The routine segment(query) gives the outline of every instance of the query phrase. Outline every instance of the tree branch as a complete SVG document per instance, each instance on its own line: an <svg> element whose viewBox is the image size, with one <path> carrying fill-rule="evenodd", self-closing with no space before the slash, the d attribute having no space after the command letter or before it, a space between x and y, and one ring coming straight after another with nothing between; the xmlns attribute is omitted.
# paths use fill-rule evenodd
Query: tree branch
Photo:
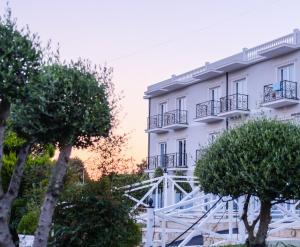
<svg viewBox="0 0 300 247"><path fill-rule="evenodd" d="M18 155L18 157L14 171L14 172L10 180L10 183L7 191L4 197L7 201L8 204L11 205L13 201L17 196L19 192L21 181L23 176L24 166L27 158L30 151L31 145L27 143L23 145Z"/></svg>
<svg viewBox="0 0 300 247"><path fill-rule="evenodd" d="M249 224L247 217L248 212L248 208L251 196L252 195L248 194L244 203L243 209L243 213L241 217L241 218L243 221L248 232L249 232L250 229L251 231L251 226Z"/></svg>

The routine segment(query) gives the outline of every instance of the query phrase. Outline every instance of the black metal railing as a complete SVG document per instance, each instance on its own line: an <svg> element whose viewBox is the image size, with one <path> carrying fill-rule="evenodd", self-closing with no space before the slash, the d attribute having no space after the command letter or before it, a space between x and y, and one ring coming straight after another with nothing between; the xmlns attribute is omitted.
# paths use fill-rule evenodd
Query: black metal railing
<svg viewBox="0 0 300 247"><path fill-rule="evenodd" d="M158 167L157 164L157 156L150 156L152 157L147 157L147 167L149 170L156 169Z"/></svg>
<svg viewBox="0 0 300 247"><path fill-rule="evenodd" d="M187 166L187 154L185 153L169 153L171 154L160 155L149 157L147 159L147 166L149 170L159 168L157 167L166 168L186 168Z"/></svg>
<svg viewBox="0 0 300 247"><path fill-rule="evenodd" d="M282 99L298 99L297 96L297 82L290 81L286 80L284 80L277 83L266 85L265 84L264 89L263 102L266 103Z"/></svg>
<svg viewBox="0 0 300 247"><path fill-rule="evenodd" d="M220 111L221 113L230 111L239 110L248 111L248 95L244 94L237 94L239 93L230 95L220 98Z"/></svg>
<svg viewBox="0 0 300 247"><path fill-rule="evenodd" d="M147 129L149 130L157 128L162 128L163 126L163 116L160 114L156 115L155 115L148 117Z"/></svg>
<svg viewBox="0 0 300 247"><path fill-rule="evenodd" d="M215 116L220 113L220 101L211 100L209 101L203 102L196 105L196 118L201 118L209 116Z"/></svg>
<svg viewBox="0 0 300 247"><path fill-rule="evenodd" d="M185 110L175 110L167 112L164 115L164 126L166 126L176 124L188 124L187 121L187 111Z"/></svg>

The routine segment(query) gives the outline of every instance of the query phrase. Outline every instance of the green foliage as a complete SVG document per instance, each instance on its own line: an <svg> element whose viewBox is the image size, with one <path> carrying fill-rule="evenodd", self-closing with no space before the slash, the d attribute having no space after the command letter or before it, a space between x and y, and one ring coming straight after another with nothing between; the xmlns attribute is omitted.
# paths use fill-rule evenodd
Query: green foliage
<svg viewBox="0 0 300 247"><path fill-rule="evenodd" d="M83 183L83 180L87 178L88 178L87 172L86 172L83 161L80 158L76 157L70 159L68 164L67 171L64 181L64 185L67 186L78 183Z"/></svg>
<svg viewBox="0 0 300 247"><path fill-rule="evenodd" d="M201 186L205 191L223 196L229 195L236 197L247 194L259 197L263 201L267 201L276 199L285 200L299 198L300 170L300 128L292 123L282 122L275 120L260 119L262 120L250 121L236 128L229 130L219 137L207 150L197 164L195 171L195 175L199 177Z"/></svg>
<svg viewBox="0 0 300 247"><path fill-rule="evenodd" d="M192 189L191 185L187 182L177 182L178 185L188 193L189 193L193 190ZM184 172L182 171L176 171L174 175L177 176L185 176ZM187 181L187 179L185 178L178 178L180 179L175 179L178 180ZM181 190L179 190L176 186L175 189L177 192L181 192Z"/></svg>
<svg viewBox="0 0 300 247"><path fill-rule="evenodd" d="M14 129L18 133L25 139L35 138L37 142L46 144L51 143L63 147L67 145L72 145L78 148L82 148L88 146L101 137L107 135L110 128L111 121L110 108L108 100L108 86L101 76L97 74L96 70L92 69L89 63L79 60L77 63L73 62L69 65L65 65L55 64L44 67L40 78L41 84L30 87L29 93L31 98L25 103L20 101L13 110L12 116Z"/></svg>
<svg viewBox="0 0 300 247"><path fill-rule="evenodd" d="M40 42L37 36L30 34L29 30L23 30L25 29L18 30L16 23L12 19L9 10L6 17L0 19L0 96L0 102L3 100L11 103L18 99L25 97L25 88L35 77L39 72L42 56L42 50L40 46Z"/></svg>
<svg viewBox="0 0 300 247"><path fill-rule="evenodd" d="M90 183L83 185L75 185L64 192L60 202L56 209L54 217L54 236L50 245L58 247L61 246L103 246L126 247L133 247L138 245L141 240L141 233L139 228L130 217L128 204L126 203L121 195L108 189L108 179L98 182Z"/></svg>
<svg viewBox="0 0 300 247"><path fill-rule="evenodd" d="M161 167L157 167L154 172L154 177L157 178L155 177L159 177L163 176L164 172L164 171Z"/></svg>
<svg viewBox="0 0 300 247"><path fill-rule="evenodd" d="M24 168L24 175L21 184L21 186L18 197L14 202L12 206L10 221L10 229L17 229L19 223L24 215L33 210L38 211L40 207L43 195L46 190L49 176L53 162L49 159L54 155L54 147L50 145L47 145L40 150L37 150L29 155ZM16 133L9 130L6 134L4 141L4 149L3 166L1 171L2 183L4 191L6 191L15 167L18 152L21 146L24 142L24 140L18 137ZM26 220L26 216L24 220Z"/></svg>
<svg viewBox="0 0 300 247"><path fill-rule="evenodd" d="M4 153L2 161L3 167L2 165L1 173L1 177L0 182L1 180L4 191L6 191L8 187L10 180L11 176L13 173L17 159L17 154L19 151L21 147L24 142L21 138L17 137L16 133L11 131L7 131L4 141L4 147L3 149Z"/></svg>
<svg viewBox="0 0 300 247"><path fill-rule="evenodd" d="M37 227L39 214L35 211L30 211L22 217L18 225L17 230L19 234L25 234L30 235L34 234L35 231Z"/></svg>

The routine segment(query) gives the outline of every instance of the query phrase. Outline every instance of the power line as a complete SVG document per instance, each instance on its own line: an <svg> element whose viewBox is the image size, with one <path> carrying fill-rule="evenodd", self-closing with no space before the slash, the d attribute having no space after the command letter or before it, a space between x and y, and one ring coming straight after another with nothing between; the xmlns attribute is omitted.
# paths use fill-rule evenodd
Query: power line
<svg viewBox="0 0 300 247"><path fill-rule="evenodd" d="M127 54L116 57L110 60L108 60L108 64L109 63L120 60L129 58L134 56L162 46L177 42L186 38L187 35L182 35L182 37L180 38L174 39L176 38L169 39L165 41L159 42L144 48L136 50ZM220 22L222 24L237 20L237 17L242 17L249 14L253 12L257 12L257 9L250 9L252 10L248 10L241 12L237 15L232 16L229 18L225 18L225 19L203 27L199 29L191 30L190 29L189 33L197 33L205 31L209 29L211 29L217 26L218 27L220 26ZM276 5L277 3L281 1L282 0L276 0L272 2L274 3L269 4L268 7Z"/></svg>

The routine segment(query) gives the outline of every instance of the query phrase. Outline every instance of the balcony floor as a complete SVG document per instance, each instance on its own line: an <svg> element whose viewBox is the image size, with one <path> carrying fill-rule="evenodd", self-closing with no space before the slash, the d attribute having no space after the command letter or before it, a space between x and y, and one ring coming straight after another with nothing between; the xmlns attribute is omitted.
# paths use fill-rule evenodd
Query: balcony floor
<svg viewBox="0 0 300 247"><path fill-rule="evenodd" d="M263 107L274 108L274 109L283 107L292 105L300 103L298 99L289 99L283 98L285 99L280 99L268 102L263 103L262 105Z"/></svg>
<svg viewBox="0 0 300 247"><path fill-rule="evenodd" d="M160 134L168 132L168 130L163 128L154 128L152 129L146 129L145 132L148 133L153 133Z"/></svg>
<svg viewBox="0 0 300 247"><path fill-rule="evenodd" d="M173 124L165 126L164 125L163 129L168 130L174 130L183 129L188 127L188 124Z"/></svg>
<svg viewBox="0 0 300 247"><path fill-rule="evenodd" d="M219 117L233 117L243 115L248 115L249 113L249 111L243 110L231 110L233 111L229 111L223 112L218 114Z"/></svg>
<svg viewBox="0 0 300 247"><path fill-rule="evenodd" d="M205 116L207 117L203 117L194 119L195 122L206 123L218 122L224 120L224 118L217 116Z"/></svg>

